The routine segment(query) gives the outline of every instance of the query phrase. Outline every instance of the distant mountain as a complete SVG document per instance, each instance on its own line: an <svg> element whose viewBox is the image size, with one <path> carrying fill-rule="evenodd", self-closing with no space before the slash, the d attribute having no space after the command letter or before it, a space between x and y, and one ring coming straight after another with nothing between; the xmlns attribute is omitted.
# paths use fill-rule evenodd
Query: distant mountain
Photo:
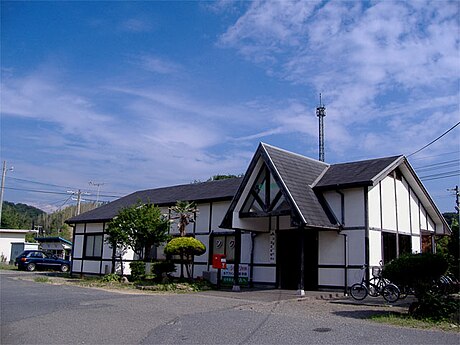
<svg viewBox="0 0 460 345"><path fill-rule="evenodd" d="M10 202L4 201L1 220L1 228L18 229L35 229L39 230L38 236L60 236L70 240L72 239L72 232L70 227L63 222L76 214L77 207L73 205L67 207L49 214L35 207L20 203L15 204ZM101 203L81 203L81 213L91 210L101 205ZM28 240L33 240L33 235Z"/></svg>
<svg viewBox="0 0 460 345"><path fill-rule="evenodd" d="M1 222L1 228L20 229L31 229L40 216L44 215L46 213L44 211L32 206L27 205L22 203L17 203L17 204L6 201L3 204Z"/></svg>

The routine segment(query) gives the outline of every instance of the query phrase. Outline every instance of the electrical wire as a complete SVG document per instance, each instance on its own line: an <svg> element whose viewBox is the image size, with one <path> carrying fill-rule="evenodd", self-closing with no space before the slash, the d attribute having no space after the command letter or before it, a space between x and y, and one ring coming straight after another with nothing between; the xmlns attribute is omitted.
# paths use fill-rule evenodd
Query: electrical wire
<svg viewBox="0 0 460 345"><path fill-rule="evenodd" d="M460 176L460 173L456 173L456 174L449 175L438 177L428 178L424 178L420 180L424 181L428 181L440 179L447 178L451 177Z"/></svg>
<svg viewBox="0 0 460 345"><path fill-rule="evenodd" d="M37 184L49 186L61 188L70 189L75 189L74 187L64 186L57 185L53 184L46 183L35 181L24 179L12 177L8 176L7 178L13 180L22 181Z"/></svg>
<svg viewBox="0 0 460 345"><path fill-rule="evenodd" d="M434 143L438 140L440 139L456 127L460 124L460 121L459 121L449 129L432 141L416 151L406 156L407 157L409 157L416 154Z"/></svg>
<svg viewBox="0 0 460 345"><path fill-rule="evenodd" d="M423 166L415 167L413 168L416 169L421 170L425 170L425 169L430 167L434 167L436 168L440 166L438 165L451 165L450 163L460 162L460 159L456 159L454 160L446 161L432 164ZM426 169L429 170L431 169Z"/></svg>
<svg viewBox="0 0 460 345"><path fill-rule="evenodd" d="M30 189L20 188L8 187L4 187L4 189L14 190L23 191L33 192L38 193L50 194L63 195L68 195L68 193L66 192L60 192L52 191L40 190ZM98 195L101 197L115 198L119 198L121 196L109 195Z"/></svg>
<svg viewBox="0 0 460 345"><path fill-rule="evenodd" d="M454 151L442 153L436 155L424 156L415 158L411 158L411 161L420 160L431 158L442 156L455 154L459 154L460 152L460 150L456 150L458 151Z"/></svg>

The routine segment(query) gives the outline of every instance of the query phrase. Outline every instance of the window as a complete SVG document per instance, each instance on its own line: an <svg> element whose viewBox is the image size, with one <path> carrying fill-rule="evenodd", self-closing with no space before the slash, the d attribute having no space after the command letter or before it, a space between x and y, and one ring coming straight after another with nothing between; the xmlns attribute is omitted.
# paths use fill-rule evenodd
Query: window
<svg viewBox="0 0 460 345"><path fill-rule="evenodd" d="M396 247L396 235L397 234L393 233L382 232L383 256L383 260L384 264L387 264L397 256Z"/></svg>
<svg viewBox="0 0 460 345"><path fill-rule="evenodd" d="M227 263L233 263L235 256L235 236L232 234L216 234L211 237L212 244L211 242L211 261L214 254L222 254L226 255L226 259Z"/></svg>
<svg viewBox="0 0 460 345"><path fill-rule="evenodd" d="M398 236L399 244L399 255L408 254L412 252L412 247L411 236L407 235L403 235L399 234Z"/></svg>
<svg viewBox="0 0 460 345"><path fill-rule="evenodd" d="M85 257L96 258L100 258L102 257L103 235L101 234L99 235L86 235L85 250L84 255Z"/></svg>
<svg viewBox="0 0 460 345"><path fill-rule="evenodd" d="M265 165L260 171L242 208L240 214L242 217L255 215L282 214L289 213L290 208L283 195L277 183L267 167Z"/></svg>

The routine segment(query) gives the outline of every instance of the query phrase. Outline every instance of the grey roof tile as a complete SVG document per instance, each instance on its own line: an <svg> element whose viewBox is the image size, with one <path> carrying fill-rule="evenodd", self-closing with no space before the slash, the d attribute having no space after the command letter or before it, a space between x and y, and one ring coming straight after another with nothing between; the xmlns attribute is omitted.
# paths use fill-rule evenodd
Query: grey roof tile
<svg viewBox="0 0 460 345"><path fill-rule="evenodd" d="M304 219L306 225L316 227L336 228L338 224L327 208L323 207L323 200L312 190L311 185L321 174L328 166L328 164L296 154L265 144L263 146L286 188L291 197L292 201L296 204L299 212Z"/></svg>
<svg viewBox="0 0 460 345"><path fill-rule="evenodd" d="M322 177L314 186L315 189L329 189L334 188L359 186L372 185L374 178L402 156L394 156L389 157L353 162L336 164L330 166Z"/></svg>
<svg viewBox="0 0 460 345"><path fill-rule="evenodd" d="M230 200L235 194L243 178L233 178L231 179L221 180L208 182L196 183L138 191L121 198L95 209L71 218L65 221L70 224L89 222L99 222L108 221L118 214L121 209L135 204L140 201L153 203L159 206L169 206L175 204L178 200L202 202L207 201Z"/></svg>

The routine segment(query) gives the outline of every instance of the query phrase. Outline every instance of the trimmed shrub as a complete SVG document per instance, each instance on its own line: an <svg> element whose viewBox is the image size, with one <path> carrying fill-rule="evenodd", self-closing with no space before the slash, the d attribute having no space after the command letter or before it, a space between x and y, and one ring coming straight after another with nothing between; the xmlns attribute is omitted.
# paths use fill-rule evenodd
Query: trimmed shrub
<svg viewBox="0 0 460 345"><path fill-rule="evenodd" d="M180 257L181 269L181 273L180 277L183 278L183 269L184 263L186 269L188 278L190 279L192 275L192 267L193 257L201 255L206 252L206 248L204 244L200 241L192 237L178 237L173 239L164 247L164 253L168 256L172 256L177 255Z"/></svg>
<svg viewBox="0 0 460 345"><path fill-rule="evenodd" d="M204 244L200 241L192 237L179 237L172 239L165 247L163 252L167 255L183 255L189 257L196 255L197 256L204 254L206 252L206 248Z"/></svg>
<svg viewBox="0 0 460 345"><path fill-rule="evenodd" d="M458 308L458 301L454 300L445 292L437 287L440 277L448 270L448 262L444 255L438 254L425 253L421 254L410 254L402 256L385 265L382 273L383 277L388 279L400 287L408 287L412 288L417 299L409 308L409 313L418 318L447 319L451 319Z"/></svg>
<svg viewBox="0 0 460 345"><path fill-rule="evenodd" d="M145 263L142 261L135 261L130 263L131 273L131 277L133 281L137 281L143 279L145 276Z"/></svg>
<svg viewBox="0 0 460 345"><path fill-rule="evenodd" d="M423 294L431 288L434 282L438 280L448 269L448 263L445 257L439 254L424 253L422 254L408 254L393 260L388 264L384 266L382 274L384 278L388 279L399 286L405 286L413 288L416 294Z"/></svg>
<svg viewBox="0 0 460 345"><path fill-rule="evenodd" d="M161 279L163 276L163 274L169 275L171 273L176 271L176 267L173 261L157 261L157 262L153 262L151 266L151 272L157 279Z"/></svg>

